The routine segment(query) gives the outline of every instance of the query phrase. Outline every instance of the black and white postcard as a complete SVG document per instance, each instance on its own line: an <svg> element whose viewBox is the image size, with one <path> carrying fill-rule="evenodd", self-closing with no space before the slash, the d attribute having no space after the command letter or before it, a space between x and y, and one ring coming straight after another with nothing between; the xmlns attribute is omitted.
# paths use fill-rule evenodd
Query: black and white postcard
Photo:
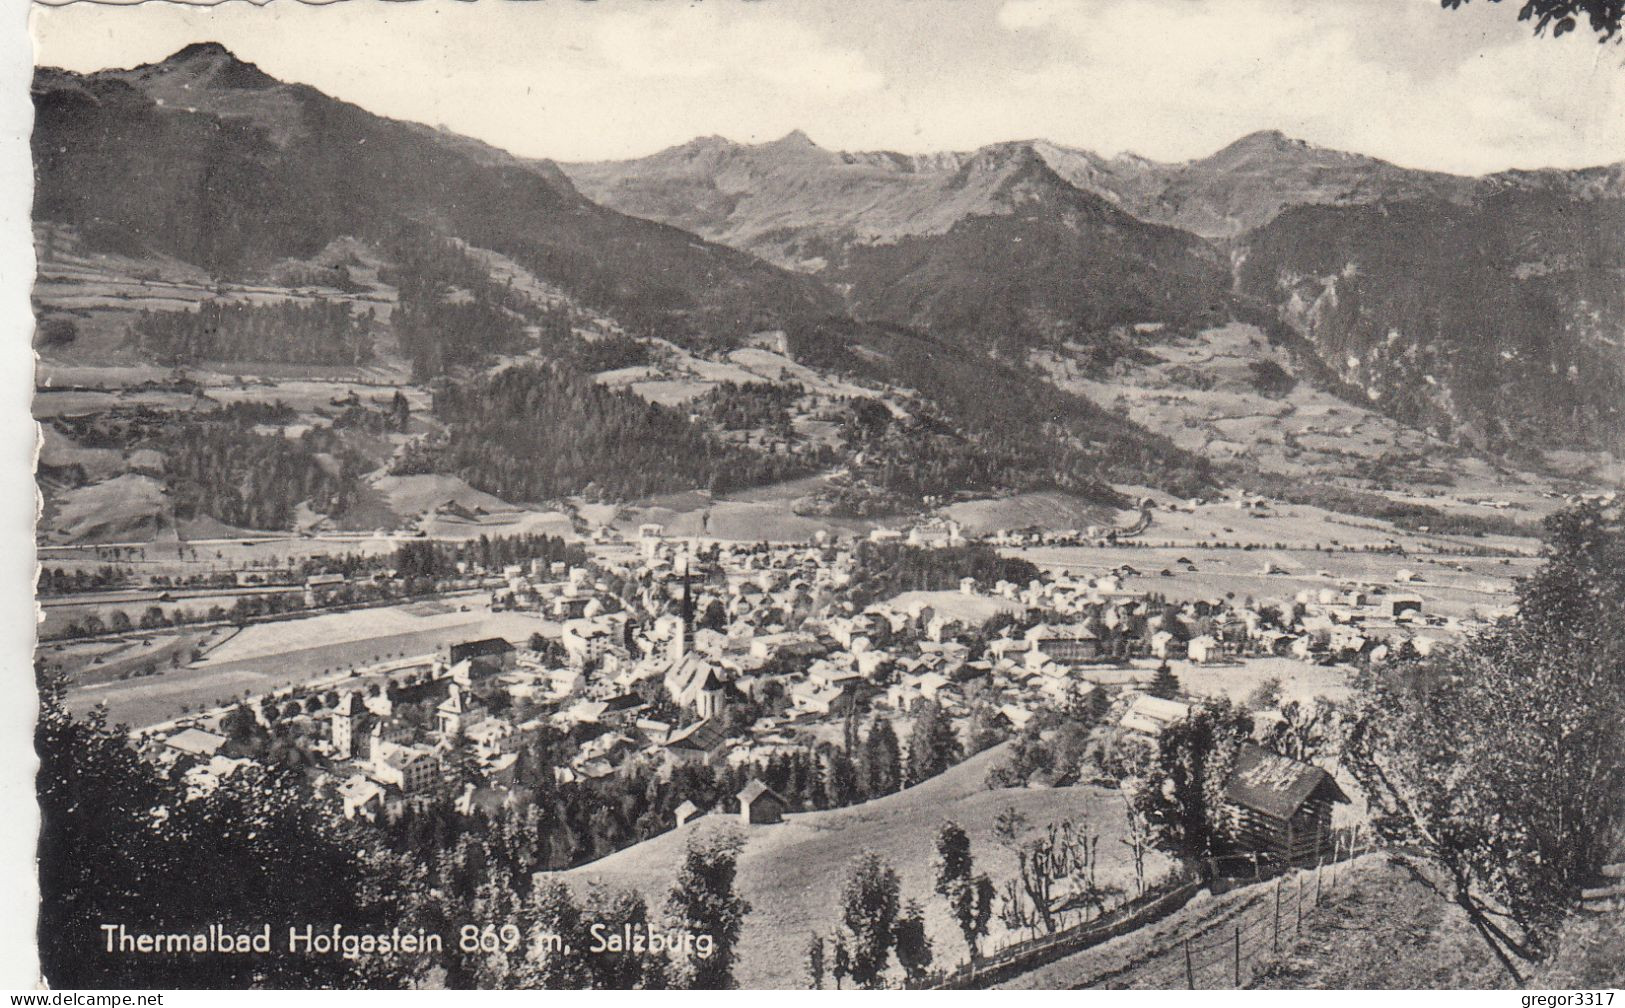
<svg viewBox="0 0 1625 1008"><path fill-rule="evenodd" d="M69 3L32 6L30 179L7 178L17 221L16 380L31 383L37 462L4 475L38 503L34 531L7 530L15 578L32 577L33 610L15 610L18 715L12 761L36 779L13 799L36 862L7 868L39 893L29 961L50 990L485 989L1563 990L1570 1008L1606 1008L1625 979L1625 12L1620 0L616 0Z"/></svg>

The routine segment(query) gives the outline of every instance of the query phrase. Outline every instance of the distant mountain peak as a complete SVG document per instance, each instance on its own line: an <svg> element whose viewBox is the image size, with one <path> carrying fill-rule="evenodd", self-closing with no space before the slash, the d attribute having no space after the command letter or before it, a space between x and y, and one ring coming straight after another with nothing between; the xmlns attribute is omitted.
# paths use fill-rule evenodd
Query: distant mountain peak
<svg viewBox="0 0 1625 1008"><path fill-rule="evenodd" d="M796 129L777 139L748 147L742 151L747 157L764 158L767 163L787 166L792 165L821 165L839 162L840 156L819 146L803 131Z"/></svg>
<svg viewBox="0 0 1625 1008"><path fill-rule="evenodd" d="M1245 135L1236 142L1241 143L1269 144L1278 146L1295 145L1301 145L1305 142L1290 137L1278 129L1263 129Z"/></svg>
<svg viewBox="0 0 1625 1008"><path fill-rule="evenodd" d="M219 42L209 41L190 44L177 51L162 62L167 63L187 62L202 58L217 58L238 59L229 49Z"/></svg>
<svg viewBox="0 0 1625 1008"><path fill-rule="evenodd" d="M793 148L818 148L818 146L805 132L798 128L791 131L777 140L762 145L766 147Z"/></svg>
<svg viewBox="0 0 1625 1008"><path fill-rule="evenodd" d="M660 153L679 151L731 150L740 146L726 137L716 134L703 136L698 136L681 144L666 149Z"/></svg>
<svg viewBox="0 0 1625 1008"><path fill-rule="evenodd" d="M182 75L190 78L207 79L212 83L225 88L243 90L255 90L278 86L281 82L263 72L255 64L242 60L221 43L210 41L189 44L158 63L137 68L133 73L141 77Z"/></svg>
<svg viewBox="0 0 1625 1008"><path fill-rule="evenodd" d="M1268 129L1253 132L1245 135L1232 142L1211 156L1214 159L1236 156L1265 154L1271 155L1312 149L1311 145L1304 141L1293 138L1276 129Z"/></svg>
<svg viewBox="0 0 1625 1008"><path fill-rule="evenodd" d="M808 159L820 161L838 156L817 145L803 130L796 129L777 139L754 145L751 150L781 158L788 157L797 160Z"/></svg>

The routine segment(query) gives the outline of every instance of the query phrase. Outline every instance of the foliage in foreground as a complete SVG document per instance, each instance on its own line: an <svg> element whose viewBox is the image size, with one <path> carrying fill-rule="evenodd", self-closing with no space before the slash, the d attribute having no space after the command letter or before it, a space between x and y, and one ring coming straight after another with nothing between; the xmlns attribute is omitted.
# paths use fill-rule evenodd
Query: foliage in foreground
<svg viewBox="0 0 1625 1008"><path fill-rule="evenodd" d="M726 834L690 844L659 916L635 893L591 887L583 899L559 882L511 870L535 836L507 828L460 837L455 848L427 857L389 851L379 831L339 817L331 801L313 794L299 770L246 763L207 794L190 793L183 775L164 776L100 718L74 719L62 705L62 685L46 681L36 739L41 764L37 783L42 822L39 842L41 971L53 986L186 989L474 987L731 987L738 936L750 905L734 892L739 838ZM219 924L225 934L256 934L270 924L272 954L109 953L103 924L123 925L129 934L198 935ZM287 928L309 926L326 935L337 925L348 935L428 934L441 936L443 948L435 953L305 954L289 950ZM676 938L675 946L647 954L593 948L627 928ZM490 941L464 948L461 924L492 921ZM549 946L543 935L561 935L569 951ZM682 941L684 935L710 936L706 948Z"/></svg>
<svg viewBox="0 0 1625 1008"><path fill-rule="evenodd" d="M108 953L103 924L124 925L130 933L201 934L213 923L232 933L256 933L269 922L274 948L283 948L290 923L371 933L413 929L422 870L365 842L358 829L313 804L285 770L246 766L224 780L212 794L187 801L184 782L162 778L97 717L75 721L62 706L60 686L46 682L36 737L41 824L38 850L41 897L38 947L43 975L55 986L193 988L402 986L407 980L395 960L338 956Z"/></svg>
<svg viewBox="0 0 1625 1008"><path fill-rule="evenodd" d="M1463 645L1373 671L1362 709L1353 714L1344 759L1365 791L1377 830L1440 895L1459 905L1513 978L1546 956L1584 888L1619 844L1625 821L1625 531L1619 514L1585 503L1549 518L1546 563L1518 589L1519 612Z"/></svg>

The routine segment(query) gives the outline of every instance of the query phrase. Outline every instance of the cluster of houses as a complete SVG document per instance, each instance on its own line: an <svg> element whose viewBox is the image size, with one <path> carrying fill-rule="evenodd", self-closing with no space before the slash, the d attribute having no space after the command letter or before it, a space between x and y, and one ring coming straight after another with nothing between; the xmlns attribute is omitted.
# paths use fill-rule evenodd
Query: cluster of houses
<svg viewBox="0 0 1625 1008"><path fill-rule="evenodd" d="M311 749L346 816L374 817L396 803L449 794L465 802L509 788L526 741L545 729L566 743L553 773L558 781L600 780L638 767L665 774L690 763L750 766L840 740L854 708L906 720L927 701L964 730L977 717L1019 731L1040 714L1079 704L1118 705L1122 730L1153 736L1190 710L1181 700L1138 694L1159 659L1223 665L1266 654L1335 659L1373 653L1396 635L1418 641L1432 622L1415 594L1345 585L1302 594L1290 603L1260 606L1217 599L1172 604L1125 584L1136 572L1128 568L1094 576L1052 575L1022 585L964 580L952 591L919 592L857 610L847 596L858 562L850 548L837 545L701 544L665 537L659 526L646 526L622 554L588 569L540 563L508 567L493 588L492 606L531 609L559 620L558 638L536 649L500 638L455 642L414 663L396 663L384 684L342 689L336 701L301 715L326 728ZM191 727L164 740L162 750L200 794L243 764L223 754L224 736ZM739 796L741 815L753 823L777 819L786 803L763 785Z"/></svg>
<svg viewBox="0 0 1625 1008"><path fill-rule="evenodd" d="M930 518L903 530L880 527L869 532L869 541L877 543L897 543L926 548L936 548L962 546L967 541L959 522L944 518Z"/></svg>

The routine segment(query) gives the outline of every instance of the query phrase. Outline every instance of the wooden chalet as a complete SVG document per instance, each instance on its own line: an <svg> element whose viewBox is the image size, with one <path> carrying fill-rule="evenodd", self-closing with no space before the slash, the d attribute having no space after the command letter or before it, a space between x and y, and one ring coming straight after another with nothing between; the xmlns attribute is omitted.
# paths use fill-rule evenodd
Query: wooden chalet
<svg viewBox="0 0 1625 1008"><path fill-rule="evenodd" d="M781 796L758 779L753 778L737 795L740 806L739 818L744 825L781 823L788 804Z"/></svg>
<svg viewBox="0 0 1625 1008"><path fill-rule="evenodd" d="M1241 746L1224 792L1224 810L1228 837L1240 850L1271 855L1289 863L1315 860L1332 852L1331 805L1350 802L1330 774L1319 768L1249 743Z"/></svg>

